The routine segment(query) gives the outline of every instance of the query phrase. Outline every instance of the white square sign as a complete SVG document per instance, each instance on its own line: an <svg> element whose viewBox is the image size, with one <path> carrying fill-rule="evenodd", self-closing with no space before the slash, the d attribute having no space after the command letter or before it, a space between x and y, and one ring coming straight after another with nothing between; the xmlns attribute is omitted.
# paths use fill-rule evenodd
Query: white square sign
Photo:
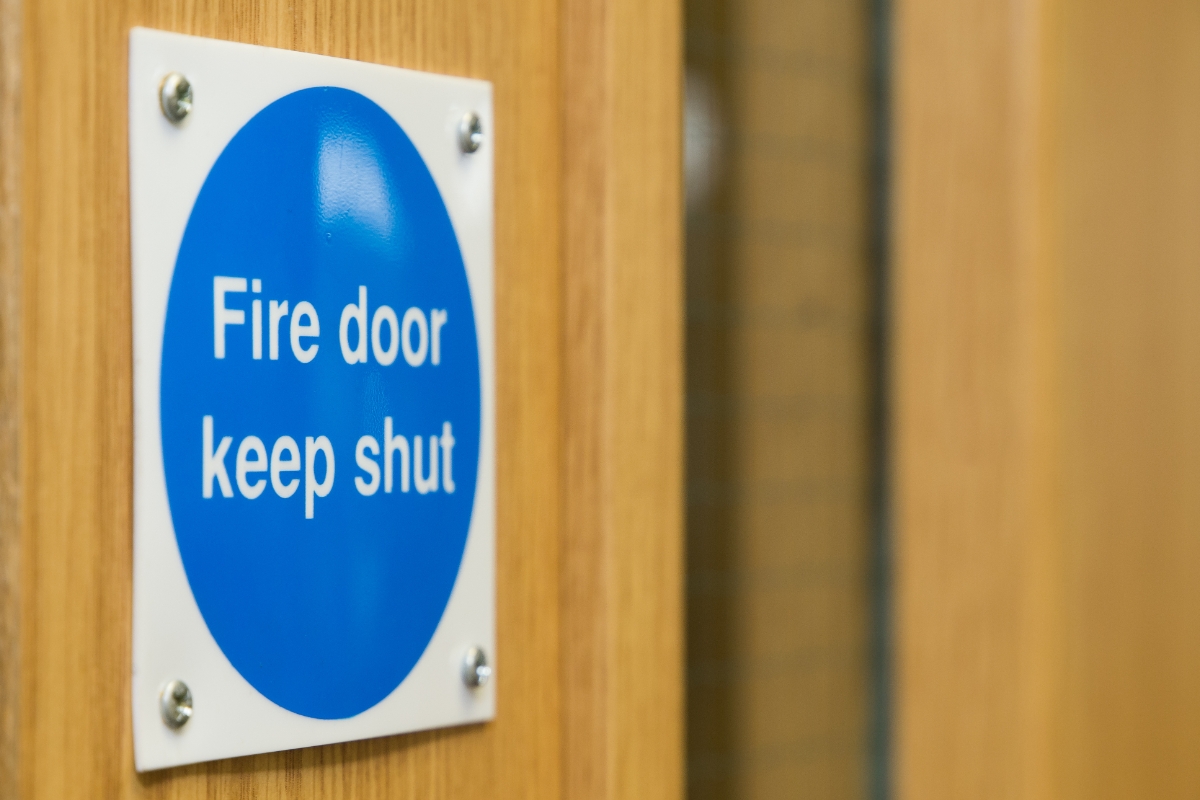
<svg viewBox="0 0 1200 800"><path fill-rule="evenodd" d="M134 597L132 702L138 770L489 720L494 714L495 381L493 303L492 93L489 83L136 28L130 34L129 100L134 368Z"/></svg>

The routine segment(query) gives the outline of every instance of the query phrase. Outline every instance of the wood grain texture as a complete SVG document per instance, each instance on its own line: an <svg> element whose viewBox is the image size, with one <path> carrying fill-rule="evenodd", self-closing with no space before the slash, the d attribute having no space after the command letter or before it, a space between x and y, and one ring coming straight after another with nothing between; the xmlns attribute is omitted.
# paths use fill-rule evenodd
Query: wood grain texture
<svg viewBox="0 0 1200 800"><path fill-rule="evenodd" d="M1182 1L1011 0L1003 3L902 0L897 7L895 243L895 457L897 544L897 796L904 798L1079 798L1194 797L1200 789L1200 769L1193 755L1200 740L1200 583L1195 580L1200 512L1200 229L1194 224L1200 201L1200 111L1200 8Z"/></svg>
<svg viewBox="0 0 1200 800"><path fill-rule="evenodd" d="M22 522L19 781L22 798L341 798L558 797L561 786L558 589L560 512L560 173L559 12L552 0L287 2L90 0L23 2L21 223L24 273L20 293ZM498 413L498 645L501 651L497 719L491 724L213 763L137 776L133 769L129 705L131 586L131 383L126 94L127 32L133 24L475 77L495 82Z"/></svg>
<svg viewBox="0 0 1200 800"><path fill-rule="evenodd" d="M17 753L20 695L20 615L19 590L21 518L19 433L21 414L20 369L21 336L20 229L20 66L21 8L19 0L0 0L0 798L17 796L18 766Z"/></svg>
<svg viewBox="0 0 1200 800"><path fill-rule="evenodd" d="M563 9L564 440L563 663L564 796L574 798L674 798L682 795L682 315L680 154L681 74L681 8L677 2L566 0Z"/></svg>
<svg viewBox="0 0 1200 800"><path fill-rule="evenodd" d="M1056 199L1048 222L1055 231L1060 317L1056 341L1060 374L1062 582L1064 586L1058 796L1069 798L1200 797L1200 578L1200 147L1200 5L1182 0L1147 2L1061 0L1055 9L1051 104L1059 134L1052 150Z"/></svg>
<svg viewBox="0 0 1200 800"><path fill-rule="evenodd" d="M1051 132L1042 106L1046 79L1043 4L1038 1L944 3L936 0L903 0L896 6L894 244L894 385L896 790L899 798L999 798L1051 796L1046 759L1051 758L1057 630L1054 506L1055 380L1052 350L1055 281L1048 256L1046 148Z"/></svg>

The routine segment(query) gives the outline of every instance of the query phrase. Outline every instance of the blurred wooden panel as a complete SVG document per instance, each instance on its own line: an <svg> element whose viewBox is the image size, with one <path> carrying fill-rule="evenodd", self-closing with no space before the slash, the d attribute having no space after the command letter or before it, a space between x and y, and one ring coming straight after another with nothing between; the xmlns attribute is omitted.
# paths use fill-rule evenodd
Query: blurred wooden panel
<svg viewBox="0 0 1200 800"><path fill-rule="evenodd" d="M19 644L20 503L19 430L21 415L19 372L20 356L20 169L20 107L19 103L21 11L19 0L0 0L0 797L16 797L18 774L17 751L20 695Z"/></svg>
<svg viewBox="0 0 1200 800"><path fill-rule="evenodd" d="M1070 798L1200 797L1200 522L1200 5L1184 0L1069 2L1056 13L1053 66L1055 204L1048 224L1058 232L1061 459L1060 463L1063 603L1060 794Z"/></svg>
<svg viewBox="0 0 1200 800"><path fill-rule="evenodd" d="M0 588L0 797L59 798L532 798L570 796L563 776L580 765L605 771L594 797L675 797L681 778L680 276L678 203L679 25L677 4L662 2L603 6L606 27L584 28L604 41L595 67L608 79L609 104L597 110L586 105L589 73L563 73L563 17L582 18L579 0L362 0L300 3L229 0L0 0ZM487 79L495 85L498 432L498 639L504 654L495 723L205 764L136 776L129 712L131 545L131 385L126 96L127 32L138 25ZM609 249L585 266L599 279L594 305L612 310L597 339L606 367L589 385L602 399L600 413L564 390L564 373L579 375L595 364L569 347L569 328L591 312L585 294L566 307L565 253L577 252L595 216ZM567 435L603 444L596 467L606 490L589 510L603 514L600 561L565 531L567 484L574 494L588 476L571 471L564 455ZM590 206L578 187L564 191L563 130L568 108L576 115L598 114L608 128L599 156L606 205ZM568 711L596 688L576 681L581 643L594 633L605 683L590 701L603 724L567 740ZM603 591L579 595L563 614L562 569L571 578L600 576ZM570 624L581 619L598 623L587 631Z"/></svg>
<svg viewBox="0 0 1200 800"><path fill-rule="evenodd" d="M1039 626L1052 624L1036 577L1050 547L1045 466L1053 422L1044 348L1053 324L1044 318L1053 286L1037 238L1044 220L1038 100L1044 79L1038 2L900 0L895 9L893 244L894 334L892 355L894 458L896 789L900 799L1036 797L1033 760L1047 746L1042 715L1051 698L1037 686L1049 664Z"/></svg>
<svg viewBox="0 0 1200 800"><path fill-rule="evenodd" d="M872 438L871 94L871 10L869 2L797 3L774 0L689 0L687 46L692 114L708 108L716 115L708 194L690 189L687 238L688 332L688 779L691 798L862 798L867 793L870 666L869 598Z"/></svg>
<svg viewBox="0 0 1200 800"><path fill-rule="evenodd" d="M895 453L897 569L897 795L902 798L1193 798L1200 789L1200 692L1194 676L1200 672L1200 410L1200 163L1200 7L1181 1L1014 0L1000 3L903 0L896 7L895 246Z"/></svg>

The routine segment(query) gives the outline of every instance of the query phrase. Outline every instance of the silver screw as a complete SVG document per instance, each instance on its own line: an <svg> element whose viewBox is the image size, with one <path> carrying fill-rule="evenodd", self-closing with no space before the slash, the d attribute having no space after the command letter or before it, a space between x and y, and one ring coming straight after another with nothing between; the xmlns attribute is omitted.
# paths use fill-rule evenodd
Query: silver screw
<svg viewBox="0 0 1200 800"><path fill-rule="evenodd" d="M479 688L485 685L492 675L492 669L488 664L486 653L483 649L477 646L472 646L467 650L462 663L462 679L469 688Z"/></svg>
<svg viewBox="0 0 1200 800"><path fill-rule="evenodd" d="M165 117L173 123L178 124L191 112L193 103L193 94L191 85L185 76L177 72L172 72L165 77L160 85L160 106Z"/></svg>
<svg viewBox="0 0 1200 800"><path fill-rule="evenodd" d="M458 142L461 150L465 153L475 153L483 143L483 129L481 119L475 111L468 111L463 115L458 127Z"/></svg>
<svg viewBox="0 0 1200 800"><path fill-rule="evenodd" d="M160 695L160 713L165 724L170 728L176 730L180 729L189 721L193 714L193 698L190 689L183 681L173 680L164 687Z"/></svg>

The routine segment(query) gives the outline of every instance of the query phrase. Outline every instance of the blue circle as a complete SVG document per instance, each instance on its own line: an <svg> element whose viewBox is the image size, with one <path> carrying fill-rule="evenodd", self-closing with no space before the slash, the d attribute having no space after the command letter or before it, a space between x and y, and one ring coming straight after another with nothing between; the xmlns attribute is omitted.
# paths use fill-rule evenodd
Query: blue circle
<svg viewBox="0 0 1200 800"><path fill-rule="evenodd" d="M263 109L232 138L209 173L191 212L172 277L163 341L160 396L163 458L172 523L191 590L211 634L237 671L264 696L299 715L324 719L351 717L377 704L402 682L421 656L440 621L458 573L470 524L478 470L481 409L479 357L471 296L458 242L440 193L420 155L399 125L371 100L348 90L324 87L294 92ZM392 437L392 486L386 491L384 426L391 419ZM394 346L392 322L407 337L407 348ZM320 335L306 336L314 318L300 312L310 302ZM360 287L366 287L365 314L360 314ZM327 475L329 450L334 454L332 483ZM238 481L238 451L247 470Z"/></svg>

